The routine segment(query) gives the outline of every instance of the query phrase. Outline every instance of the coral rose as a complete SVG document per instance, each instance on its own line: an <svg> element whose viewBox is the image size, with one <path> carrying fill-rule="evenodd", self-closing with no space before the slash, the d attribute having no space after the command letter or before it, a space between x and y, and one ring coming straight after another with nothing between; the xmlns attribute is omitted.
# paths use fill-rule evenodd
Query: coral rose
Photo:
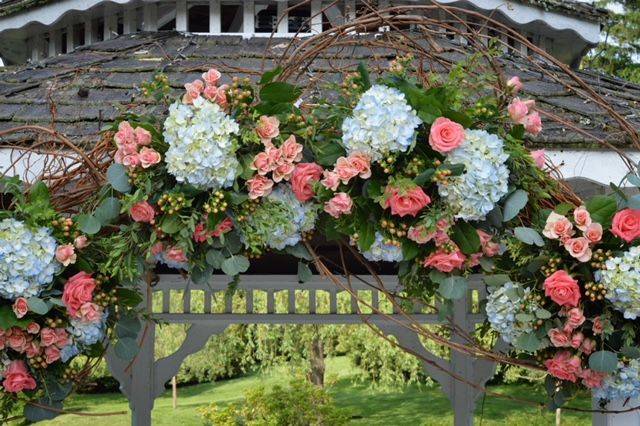
<svg viewBox="0 0 640 426"><path fill-rule="evenodd" d="M465 136L465 132L463 126L455 122L443 117L438 117L433 123L430 130L429 141L430 146L436 151L443 154L451 151L457 148L463 143Z"/></svg>
<svg viewBox="0 0 640 426"><path fill-rule="evenodd" d="M258 124L256 128L256 132L260 138L264 145L271 145L271 140L279 135L279 125L280 123L277 117L271 116L260 116Z"/></svg>
<svg viewBox="0 0 640 426"><path fill-rule="evenodd" d="M57 337L54 329L53 329L46 327L41 330L40 335L40 339L42 346L46 346L45 347L53 345L57 342Z"/></svg>
<svg viewBox="0 0 640 426"><path fill-rule="evenodd" d="M411 226L407 232L407 238L419 244L425 244L434 238L436 232L429 232L426 226L422 225L417 225L415 226Z"/></svg>
<svg viewBox="0 0 640 426"><path fill-rule="evenodd" d="M67 266L76 262L77 258L73 244L67 244L65 245L61 245L56 248L55 256L57 261L61 263L63 266Z"/></svg>
<svg viewBox="0 0 640 426"><path fill-rule="evenodd" d="M30 334L38 334L40 330L40 325L34 322L31 322L27 327L27 332Z"/></svg>
<svg viewBox="0 0 640 426"><path fill-rule="evenodd" d="M55 346L50 346L46 348L45 347L44 353L45 357L45 361L47 364L51 364L59 360L61 356L60 351L60 349Z"/></svg>
<svg viewBox="0 0 640 426"><path fill-rule="evenodd" d="M582 332L578 332L571 336L570 345L572 348L577 349L581 346L584 340L584 336Z"/></svg>
<svg viewBox="0 0 640 426"><path fill-rule="evenodd" d="M545 295L550 298L559 305L564 306L576 307L578 304L581 296L578 282L571 277L565 270L559 270L548 277L544 282Z"/></svg>
<svg viewBox="0 0 640 426"><path fill-rule="evenodd" d="M585 322L585 317L582 310L579 308L573 308L568 310L567 315L567 321L565 325L565 330L571 331L575 329L581 325Z"/></svg>
<svg viewBox="0 0 640 426"><path fill-rule="evenodd" d="M294 194L299 201L305 202L311 199L315 194L313 188L313 183L319 181L323 172L323 168L315 163L300 163L296 165L291 177L291 186Z"/></svg>
<svg viewBox="0 0 640 426"><path fill-rule="evenodd" d="M584 369L579 376L582 380L582 383L587 387L591 389L598 388L602 386L602 382L606 375L605 373L597 372L593 370L589 369Z"/></svg>
<svg viewBox="0 0 640 426"><path fill-rule="evenodd" d="M580 358L574 356L568 351L563 351L558 353L551 359L545 360L545 365L549 373L553 376L566 381L576 382L579 374L581 374L581 363Z"/></svg>
<svg viewBox="0 0 640 426"><path fill-rule="evenodd" d="M433 268L446 273L451 272L455 269L459 269L463 266L466 259L464 255L459 251L451 253L443 252L435 252L425 259L423 266Z"/></svg>
<svg viewBox="0 0 640 426"><path fill-rule="evenodd" d="M391 209L391 214L403 217L409 215L414 217L425 207L431 203L431 199L419 186L415 186L409 189L399 189L389 185L385 190L386 200L384 206Z"/></svg>
<svg viewBox="0 0 640 426"><path fill-rule="evenodd" d="M25 390L32 390L36 388L36 383L33 377L28 372L25 362L21 360L13 360L4 372L3 388L8 392L15 393Z"/></svg>
<svg viewBox="0 0 640 426"><path fill-rule="evenodd" d="M27 314L28 310L28 305L27 300L23 297L18 297L14 302L12 308L17 318L22 318Z"/></svg>
<svg viewBox="0 0 640 426"><path fill-rule="evenodd" d="M142 201L133 205L130 210L130 215L135 222L149 223L153 225L155 216L155 209L146 201Z"/></svg>
<svg viewBox="0 0 640 426"><path fill-rule="evenodd" d="M324 211L331 215L332 217L337 218L344 214L349 214L353 206L352 200L349 195L343 192L339 192L335 196L325 203L324 207Z"/></svg>
<svg viewBox="0 0 640 426"><path fill-rule="evenodd" d="M92 275L82 271L69 278L64 287L62 301L71 316L75 317L77 312L84 303L91 302L96 285L96 282Z"/></svg>
<svg viewBox="0 0 640 426"><path fill-rule="evenodd" d="M640 237L640 209L625 209L616 213L613 219L611 230L612 233L625 241L629 243L639 237Z"/></svg>
<svg viewBox="0 0 640 426"><path fill-rule="evenodd" d="M595 350L596 346L596 342L592 339L586 338L582 343L580 349L584 354L589 355Z"/></svg>
<svg viewBox="0 0 640 426"><path fill-rule="evenodd" d="M164 256L168 259L176 263L185 263L189 260L184 252L180 247L174 246L172 247L171 247L165 251Z"/></svg>

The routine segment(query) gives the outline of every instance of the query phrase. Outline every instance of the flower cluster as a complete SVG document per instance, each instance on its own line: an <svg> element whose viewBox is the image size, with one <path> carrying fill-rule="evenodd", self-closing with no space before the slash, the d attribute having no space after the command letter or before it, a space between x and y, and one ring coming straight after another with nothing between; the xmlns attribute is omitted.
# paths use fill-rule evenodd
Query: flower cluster
<svg viewBox="0 0 640 426"><path fill-rule="evenodd" d="M508 107L508 112L511 119L516 123L524 126L526 131L534 135L539 134L542 130L542 124L540 116L538 112L534 110L535 106L535 100L529 100L523 101L518 98L514 98Z"/></svg>
<svg viewBox="0 0 640 426"><path fill-rule="evenodd" d="M225 113L218 104L210 102L202 97L195 98L192 105L186 105L179 103L172 104L169 109L169 115L164 124L164 137L169 146L165 156L168 172L175 177L178 182L188 183L197 187L215 189L228 187L233 183L239 167L239 163L235 155L236 145L232 135L238 133L239 129L238 123Z"/></svg>
<svg viewBox="0 0 640 426"><path fill-rule="evenodd" d="M601 387L594 391L594 396L599 399L613 401L613 400L624 401L630 399L634 399L640 396L640 360L636 359L632 359L626 363L619 360L616 371L612 374L603 379Z"/></svg>
<svg viewBox="0 0 640 426"><path fill-rule="evenodd" d="M131 169L139 167L145 169L157 164L161 161L161 155L149 146L152 142L152 137L149 131L141 127L133 128L128 121L122 121L119 125L118 130L115 134L114 138L117 148L114 159L116 163L124 165Z"/></svg>
<svg viewBox="0 0 640 426"><path fill-rule="evenodd" d="M640 314L640 246L635 246L630 248L620 256L612 258L606 261L606 268L600 272L600 282L605 286L606 292L606 297L618 311L622 312L625 318L635 320Z"/></svg>
<svg viewBox="0 0 640 426"><path fill-rule="evenodd" d="M363 94L353 111L353 115L345 119L342 125L342 142L348 153L359 152L367 154L374 161L381 160L387 153L406 152L415 140L415 129L422 123L416 113L407 102L403 93L396 89L381 85L374 85Z"/></svg>
<svg viewBox="0 0 640 426"><path fill-rule="evenodd" d="M60 266L55 259L57 244L49 229L43 227L32 230L23 222L10 218L0 221L0 296L12 300L22 296L26 298L38 295L43 288L51 283L55 274Z"/></svg>
<svg viewBox="0 0 640 426"><path fill-rule="evenodd" d="M465 170L461 175L452 177L447 181L438 184L439 193L455 211L455 216L464 220L483 220L496 204L508 191L509 170L505 163L509 156L504 150L502 139L483 130L466 130L463 144L448 153L447 160L453 164L461 164L465 166Z"/></svg>
<svg viewBox="0 0 640 426"><path fill-rule="evenodd" d="M370 248L361 254L369 261L375 261L398 262L403 259L402 251L401 247L386 242L384 237L380 232L376 232L374 241Z"/></svg>
<svg viewBox="0 0 640 426"><path fill-rule="evenodd" d="M202 74L202 80L197 79L190 83L185 84L185 93L181 101L185 104L193 104L198 98L203 98L216 103L222 108L227 107L227 92L229 88L228 85L223 85L217 86L222 76L218 70L214 69L211 69Z"/></svg>
<svg viewBox="0 0 640 426"><path fill-rule="evenodd" d="M512 343L523 334L534 330L535 312L540 308L531 293L531 289L525 287L518 283L511 282L507 282L499 287L489 287L489 291L487 299L486 310L487 318L493 329L498 332L504 341L508 343Z"/></svg>
<svg viewBox="0 0 640 426"><path fill-rule="evenodd" d="M358 176L363 179L367 179L371 177L371 159L368 154L356 151L351 153L348 157L339 157L336 162L335 166L333 170L327 170L323 171L323 178L320 183L326 188L332 191L336 191L341 184L346 185L354 178Z"/></svg>
<svg viewBox="0 0 640 426"><path fill-rule="evenodd" d="M590 214L583 205L575 209L573 214L574 224L565 216L552 212L547 218L543 234L546 237L553 240L559 240L569 254L581 262L588 262L592 257L592 246L601 241L603 234L603 228L601 224L592 221ZM575 237L574 222L576 228L582 232L582 236Z"/></svg>

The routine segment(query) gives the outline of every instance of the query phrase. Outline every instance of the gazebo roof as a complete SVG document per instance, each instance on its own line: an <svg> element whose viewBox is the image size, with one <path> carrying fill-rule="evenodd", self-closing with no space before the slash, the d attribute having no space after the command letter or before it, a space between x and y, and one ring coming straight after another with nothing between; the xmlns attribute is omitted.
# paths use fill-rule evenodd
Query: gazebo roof
<svg viewBox="0 0 640 426"><path fill-rule="evenodd" d="M0 68L0 130L23 124L51 125L54 120L56 129L78 142L89 142L96 140L101 129L125 110L149 111L155 105L142 103L138 97L140 84L151 80L157 71L165 72L177 94L182 85L199 77L204 70L214 66L224 72L226 78L234 76L258 76L263 65L265 70L271 69L292 39L244 38L236 36L209 36L187 35L174 32L153 32L128 35L77 49L71 53L48 59L40 63L23 66ZM534 66L506 55L502 60L506 75L518 75L523 81L526 89L523 97L534 98L547 110L569 122L577 124L586 132L618 144L625 144L624 139L611 131L612 120L600 106L585 101L556 81L542 75ZM602 73L587 70L576 72L595 91L604 97L612 107L640 129L640 86ZM591 139L555 123L547 123L545 129L532 145L543 145L561 148L593 146ZM354 47L347 52L342 52L342 64L357 65L359 61L372 58L370 49ZM319 72L326 74L335 72L327 58L319 57L305 73L308 78ZM461 59L460 46L443 47L443 56L453 60Z"/></svg>

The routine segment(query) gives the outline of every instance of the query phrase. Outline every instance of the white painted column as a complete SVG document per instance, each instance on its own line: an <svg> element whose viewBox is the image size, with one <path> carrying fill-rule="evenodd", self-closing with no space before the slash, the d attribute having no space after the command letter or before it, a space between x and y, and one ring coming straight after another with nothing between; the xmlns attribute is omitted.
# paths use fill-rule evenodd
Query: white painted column
<svg viewBox="0 0 640 426"><path fill-rule="evenodd" d="M254 0L245 0L243 3L243 33L247 36L252 36L255 32L255 5Z"/></svg>
<svg viewBox="0 0 640 426"><path fill-rule="evenodd" d="M38 34L34 36L29 40L29 46L31 50L31 61L36 62L42 59L42 35Z"/></svg>
<svg viewBox="0 0 640 426"><path fill-rule="evenodd" d="M157 23L158 8L156 3L145 3L143 10L143 27L144 31L157 31L158 26Z"/></svg>
<svg viewBox="0 0 640 426"><path fill-rule="evenodd" d="M125 6L123 14L123 33L126 34L135 33L137 30L137 9L129 6Z"/></svg>
<svg viewBox="0 0 640 426"><path fill-rule="evenodd" d="M220 34L222 30L221 29L221 5L220 0L209 0L209 32L212 34Z"/></svg>
<svg viewBox="0 0 640 426"><path fill-rule="evenodd" d="M284 34L288 33L288 16L283 16L285 12L288 7L288 1L277 1L277 19L281 20L278 22L277 33L280 34Z"/></svg>
<svg viewBox="0 0 640 426"><path fill-rule="evenodd" d="M592 418L592 426L636 426L640 425L640 409L627 412L619 413L593 413ZM620 411L629 410L634 408L640 406L640 398L635 398L626 402L624 401L612 401L605 406L605 410ZM599 409L601 408L597 400L594 397L592 404L592 409Z"/></svg>
<svg viewBox="0 0 640 426"><path fill-rule="evenodd" d="M176 0L176 31L183 32L188 32L188 19L187 4L186 0Z"/></svg>
<svg viewBox="0 0 640 426"><path fill-rule="evenodd" d="M66 28L66 51L67 53L72 52L75 46L74 41L74 26L70 23Z"/></svg>
<svg viewBox="0 0 640 426"><path fill-rule="evenodd" d="M84 43L85 45L89 45L93 43L93 21L91 16L87 16L85 19L84 24Z"/></svg>
<svg viewBox="0 0 640 426"><path fill-rule="evenodd" d="M117 18L116 9L110 4L108 3L104 5L104 17L103 36L103 40L109 40L115 37L117 33Z"/></svg>
<svg viewBox="0 0 640 426"><path fill-rule="evenodd" d="M322 5L321 0L312 0L311 5L311 33L322 33L322 13L320 13L322 9Z"/></svg>
<svg viewBox="0 0 640 426"><path fill-rule="evenodd" d="M60 30L54 29L56 30L51 30L49 33L48 56L49 57L53 57L57 55L60 50L59 48L60 44Z"/></svg>

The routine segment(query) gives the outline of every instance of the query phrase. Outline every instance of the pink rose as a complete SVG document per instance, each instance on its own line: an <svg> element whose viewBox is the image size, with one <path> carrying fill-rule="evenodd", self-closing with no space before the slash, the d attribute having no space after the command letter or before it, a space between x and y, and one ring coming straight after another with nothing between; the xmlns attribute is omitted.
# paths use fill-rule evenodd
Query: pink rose
<svg viewBox="0 0 640 426"><path fill-rule="evenodd" d="M592 332L596 335L602 334L604 329L602 322L601 317L596 317L593 321Z"/></svg>
<svg viewBox="0 0 640 426"><path fill-rule="evenodd" d="M584 206L579 206L574 211L574 220L577 228L583 231L585 231L592 222L592 218L591 220L590 214Z"/></svg>
<svg viewBox="0 0 640 426"><path fill-rule="evenodd" d="M587 387L591 389L598 388L602 386L602 382L606 375L605 373L597 372L590 369L586 369L581 372L580 377L582 379L582 383Z"/></svg>
<svg viewBox="0 0 640 426"><path fill-rule="evenodd" d="M57 340L57 337L54 330L50 328L46 327L41 330L40 335L40 339L42 346L50 346L55 344Z"/></svg>
<svg viewBox="0 0 640 426"><path fill-rule="evenodd" d="M142 201L133 205L130 210L130 214L133 220L137 222L148 223L153 224L155 221L155 209L146 201Z"/></svg>
<svg viewBox="0 0 640 426"><path fill-rule="evenodd" d="M603 229L601 224L597 223L591 223L584 232L584 235L592 244L601 241L603 233Z"/></svg>
<svg viewBox="0 0 640 426"><path fill-rule="evenodd" d="M343 157L337 158L335 169L334 169L343 184L348 184L349 180L358 175L360 172L349 159Z"/></svg>
<svg viewBox="0 0 640 426"><path fill-rule="evenodd" d="M479 229L477 230L481 243L482 251L484 255L488 257L492 257L498 254L500 250L500 245L492 241L492 236L489 234Z"/></svg>
<svg viewBox="0 0 640 426"><path fill-rule="evenodd" d="M86 248L89 244L88 238L84 235L80 235L74 239L74 244L76 248L80 250L81 249Z"/></svg>
<svg viewBox="0 0 640 426"><path fill-rule="evenodd" d="M451 241L448 235L445 231L437 230L434 236L434 240L436 247L440 247L451 242Z"/></svg>
<svg viewBox="0 0 640 426"><path fill-rule="evenodd" d="M352 211L353 204L352 200L349 195L343 192L339 192L335 196L325 203L324 207L324 211L331 215L332 217L337 218L344 214L348 214Z"/></svg>
<svg viewBox="0 0 640 426"><path fill-rule="evenodd" d="M214 85L207 85L202 93L205 98L206 99L215 102L217 97L218 97L219 88Z"/></svg>
<svg viewBox="0 0 640 426"><path fill-rule="evenodd" d="M63 292L62 301L66 307L69 314L74 317L79 309L84 303L91 302L96 285L95 279L91 275L83 271L72 276L65 284Z"/></svg>
<svg viewBox="0 0 640 426"><path fill-rule="evenodd" d="M127 167L134 168L140 165L140 159L138 154L131 154L129 155L125 155L122 159L122 164Z"/></svg>
<svg viewBox="0 0 640 426"><path fill-rule="evenodd" d="M321 181L321 183L324 187L335 192L340 184L340 180L339 176L336 172L332 171L325 170L323 173L323 178Z"/></svg>
<svg viewBox="0 0 640 426"><path fill-rule="evenodd" d="M616 213L613 219L611 230L612 233L628 243L631 242L640 236L640 209L625 209Z"/></svg>
<svg viewBox="0 0 640 426"><path fill-rule="evenodd" d="M153 165L158 164L161 160L161 156L158 152L151 148L143 147L139 154L139 158L141 166L146 169Z"/></svg>
<svg viewBox="0 0 640 426"><path fill-rule="evenodd" d="M191 104L194 100L198 98L204 89L204 83L200 80L195 80L191 83L186 83L184 86L186 92L183 98L183 103L187 104Z"/></svg>
<svg viewBox="0 0 640 426"><path fill-rule="evenodd" d="M37 341L33 340L28 343L26 348L25 351L27 358L33 358L40 355L42 353L42 349L39 345Z"/></svg>
<svg viewBox="0 0 640 426"><path fill-rule="evenodd" d="M530 102L522 101L518 98L515 98L508 106L508 112L510 117L515 123L524 124L523 121L529 112L529 108L531 104Z"/></svg>
<svg viewBox="0 0 640 426"><path fill-rule="evenodd" d="M160 254L164 251L164 247L162 242L156 242L150 249L150 251L153 256L156 256Z"/></svg>
<svg viewBox="0 0 640 426"><path fill-rule="evenodd" d="M407 232L407 238L419 244L425 244L433 239L435 235L435 232L428 232L426 226L422 225L418 225L414 226L411 226Z"/></svg>
<svg viewBox="0 0 640 426"><path fill-rule="evenodd" d="M247 181L247 185L249 189L249 199L255 199L266 196L271 193L274 183L272 180L264 176L257 175Z"/></svg>
<svg viewBox="0 0 640 426"><path fill-rule="evenodd" d="M523 84L518 76L512 76L507 82L507 87L511 89L514 93L518 93L523 88Z"/></svg>
<svg viewBox="0 0 640 426"><path fill-rule="evenodd" d="M323 171L322 167L315 163L300 163L296 165L291 178L291 184L293 192L298 200L302 202L305 202L311 199L315 194L313 188L313 183L319 181Z"/></svg>
<svg viewBox="0 0 640 426"><path fill-rule="evenodd" d="M539 134L542 130L542 123L541 118L538 112L534 111L525 117L522 124L524 125L526 131L531 134L535 135Z"/></svg>
<svg viewBox="0 0 640 426"><path fill-rule="evenodd" d="M221 73L216 69L214 68L209 69L209 70L202 74L202 78L206 84L216 86L219 81L221 77Z"/></svg>
<svg viewBox="0 0 640 426"><path fill-rule="evenodd" d="M534 161L537 167L541 169L544 168L546 160L546 154L544 149L540 149L540 150L531 151L530 154Z"/></svg>
<svg viewBox="0 0 640 426"><path fill-rule="evenodd" d="M77 313L77 318L82 320L83 322L94 323L101 321L102 317L102 308L96 304L91 302L87 302L81 306Z"/></svg>
<svg viewBox="0 0 640 426"><path fill-rule="evenodd" d="M136 143L141 146L146 146L151 144L152 138L151 133L147 130L142 127L137 127L134 131Z"/></svg>
<svg viewBox="0 0 640 426"><path fill-rule="evenodd" d="M272 177L275 182L279 182L283 180L289 180L295 168L294 164L288 163L284 163L277 166L273 172Z"/></svg>
<svg viewBox="0 0 640 426"><path fill-rule="evenodd" d="M557 353L553 358L545 361L545 365L549 374L562 380L568 380L566 381L576 382L578 376L581 372L581 363L580 358L574 356L568 351L563 351Z"/></svg>
<svg viewBox="0 0 640 426"><path fill-rule="evenodd" d="M573 235L573 224L565 217L554 212L551 212L546 221L545 227L543 231L543 235L550 239L558 239L565 240Z"/></svg>
<svg viewBox="0 0 640 426"><path fill-rule="evenodd" d="M15 300L15 301L12 307L13 311L18 319L22 318L27 314L28 310L28 305L27 301L24 297L20 297Z"/></svg>
<svg viewBox="0 0 640 426"><path fill-rule="evenodd" d="M267 145L271 144L271 140L279 135L279 126L280 122L276 117L270 116L261 116L258 124L256 128L256 132L260 138L263 144Z"/></svg>
<svg viewBox="0 0 640 426"><path fill-rule="evenodd" d="M70 244L61 245L56 248L55 256L57 261L63 265L63 266L67 266L76 262L77 258L75 251L74 246Z"/></svg>
<svg viewBox="0 0 640 426"><path fill-rule="evenodd" d="M47 364L51 364L59 360L61 356L60 353L60 349L59 349L55 346L50 346L45 348L44 352L45 356L45 361Z"/></svg>
<svg viewBox="0 0 640 426"><path fill-rule="evenodd" d="M197 224L194 230L193 238L195 242L200 243L204 243L207 239L211 234L211 233L207 231L206 226L203 222Z"/></svg>
<svg viewBox="0 0 640 426"><path fill-rule="evenodd" d="M4 374L3 386L7 392L16 393L26 390L34 390L36 387L36 383L33 377L28 372L25 362L21 360L14 360L9 365Z"/></svg>
<svg viewBox="0 0 640 426"><path fill-rule="evenodd" d="M57 328L53 331L55 331L56 340L55 344L58 348L62 349L63 348L71 343L71 341L67 332L64 328Z"/></svg>
<svg viewBox="0 0 640 426"><path fill-rule="evenodd" d="M31 322L27 327L27 332L30 334L38 334L40 330L40 325L34 322Z"/></svg>
<svg viewBox="0 0 640 426"><path fill-rule="evenodd" d="M589 355L595 350L596 346L596 342L592 339L586 338L582 343L580 349L584 354Z"/></svg>
<svg viewBox="0 0 640 426"><path fill-rule="evenodd" d="M282 155L283 159L287 162L291 163L298 162L302 160L302 155L303 147L301 144L297 143L294 135L290 135L285 141L280 148Z"/></svg>
<svg viewBox="0 0 640 426"><path fill-rule="evenodd" d="M425 207L431 203L431 199L419 186L415 186L409 189L404 189L402 190L388 185L385 191L386 200L385 203L385 208L391 208L391 214L403 217L409 215L414 217Z"/></svg>
<svg viewBox="0 0 640 426"><path fill-rule="evenodd" d="M570 336L562 330L555 328L548 330L548 335L554 347L568 347L571 345Z"/></svg>
<svg viewBox="0 0 640 426"><path fill-rule="evenodd" d="M592 251L589 245L589 240L584 237L580 237L576 238L571 238L564 241L564 246L571 256L575 258L581 262L587 262L591 259L592 255Z"/></svg>
<svg viewBox="0 0 640 426"><path fill-rule="evenodd" d="M218 88L217 93L215 100L215 101L220 107L224 109L226 108L228 104L227 93L229 86L225 84L223 84Z"/></svg>
<svg viewBox="0 0 640 426"><path fill-rule="evenodd" d="M443 154L451 151L460 146L463 142L465 138L465 132L463 126L444 117L438 117L433 123L430 130L429 143L432 148L436 151Z"/></svg>
<svg viewBox="0 0 640 426"><path fill-rule="evenodd" d="M118 126L118 130L114 136L114 140L117 146L121 148L126 145L135 147L135 135L134 130L130 123L126 121L121 121Z"/></svg>
<svg viewBox="0 0 640 426"><path fill-rule="evenodd" d="M584 336L582 332L578 332L571 336L570 346L575 349L578 349L582 344L584 340Z"/></svg>
<svg viewBox="0 0 640 426"><path fill-rule="evenodd" d="M251 165L251 168L257 171L259 175L263 176L269 173L275 168L276 164L272 159L267 152L260 152L255 156L253 161Z"/></svg>
<svg viewBox="0 0 640 426"><path fill-rule="evenodd" d="M7 341L10 348L20 353L24 352L28 344L27 337L19 328L13 327Z"/></svg>
<svg viewBox="0 0 640 426"><path fill-rule="evenodd" d="M164 256L168 259L176 263L184 263L188 262L188 257L187 259L186 255L183 250L179 247L175 246L173 246L164 252Z"/></svg>
<svg viewBox="0 0 640 426"><path fill-rule="evenodd" d="M581 297L578 282L572 278L565 270L559 270L548 277L544 282L545 296L550 297L557 305L576 307Z"/></svg>
<svg viewBox="0 0 640 426"><path fill-rule="evenodd" d="M463 266L466 259L464 255L459 251L451 253L440 251L432 254L422 263L424 267L434 268L442 272L448 273L455 269L459 269Z"/></svg>
<svg viewBox="0 0 640 426"><path fill-rule="evenodd" d="M571 331L577 328L583 324L585 320L585 317L582 310L579 308L573 308L568 310L567 315L567 321L565 326L565 330Z"/></svg>
<svg viewBox="0 0 640 426"><path fill-rule="evenodd" d="M360 178L364 179L368 179L371 175L371 159L368 155L359 152L355 152L351 154L347 159L352 169L357 171Z"/></svg>

